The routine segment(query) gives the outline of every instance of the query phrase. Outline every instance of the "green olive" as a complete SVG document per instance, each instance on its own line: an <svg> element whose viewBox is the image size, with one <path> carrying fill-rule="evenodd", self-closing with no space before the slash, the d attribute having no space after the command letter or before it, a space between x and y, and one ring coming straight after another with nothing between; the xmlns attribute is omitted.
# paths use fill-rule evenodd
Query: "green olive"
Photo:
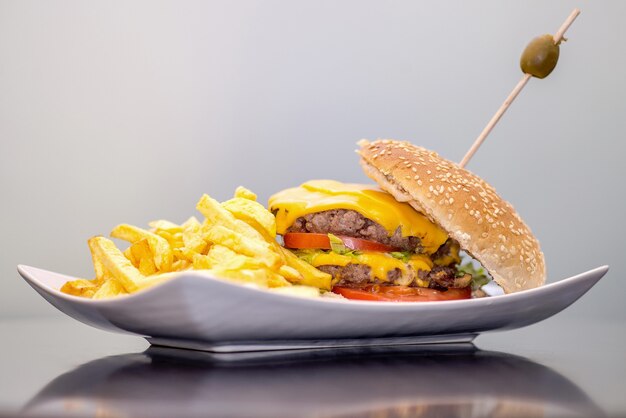
<svg viewBox="0 0 626 418"><path fill-rule="evenodd" d="M553 70L558 62L559 54L559 46L554 43L552 35L546 34L535 38L527 45L521 56L520 61L521 70L526 73L538 78L542 79L548 76Z"/></svg>

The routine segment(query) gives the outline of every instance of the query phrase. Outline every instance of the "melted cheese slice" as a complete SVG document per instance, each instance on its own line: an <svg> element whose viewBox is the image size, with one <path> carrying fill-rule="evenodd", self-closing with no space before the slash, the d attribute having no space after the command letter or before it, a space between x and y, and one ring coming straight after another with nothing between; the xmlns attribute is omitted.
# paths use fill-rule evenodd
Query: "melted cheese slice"
<svg viewBox="0 0 626 418"><path fill-rule="evenodd" d="M371 278L384 282L388 281L388 273L398 269L401 271L404 277L408 272L407 264L413 268L415 272L421 270L428 271L432 270L433 262L428 256L418 254L412 255L408 262L406 263L386 253L367 251L358 252L358 255L342 255L331 251L329 252L321 252L313 254L310 258L311 264L315 267L326 265L334 265L344 267L349 264L363 264L369 266Z"/></svg>
<svg viewBox="0 0 626 418"><path fill-rule="evenodd" d="M346 209L355 211L383 226L391 237L399 227L403 237L414 236L419 237L427 254L433 254L448 238L446 232L433 223L425 216L414 209L407 203L398 202L389 194L371 185L353 184L342 183L330 180L314 180L304 183L299 187L287 189L272 196L269 201L269 208L276 216L277 230L278 234L284 234L289 227L293 225L297 218L313 213L337 209Z"/></svg>

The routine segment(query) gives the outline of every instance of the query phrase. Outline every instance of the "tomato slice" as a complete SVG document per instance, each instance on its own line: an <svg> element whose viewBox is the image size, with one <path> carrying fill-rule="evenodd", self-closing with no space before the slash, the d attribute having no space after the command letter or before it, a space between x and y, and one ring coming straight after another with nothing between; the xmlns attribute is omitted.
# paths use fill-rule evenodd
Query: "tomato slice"
<svg viewBox="0 0 626 418"><path fill-rule="evenodd" d="M330 249L330 239L326 234L316 233L287 233L283 235L284 246L288 248L294 248L307 249L316 248L323 249Z"/></svg>
<svg viewBox="0 0 626 418"><path fill-rule="evenodd" d="M327 234L317 233L286 233L283 237L285 247L289 248L308 249L331 249L330 240ZM338 236L346 247L353 250L374 251L388 252L401 251L400 249L373 241L341 235L342 236Z"/></svg>
<svg viewBox="0 0 626 418"><path fill-rule="evenodd" d="M359 288L352 288L337 286L333 287L332 291L343 296L348 299L357 300L400 302L414 302L437 301L467 299L471 298L471 289L468 287L460 289L454 288L450 288L445 291L427 288L400 286L391 286L370 285Z"/></svg>

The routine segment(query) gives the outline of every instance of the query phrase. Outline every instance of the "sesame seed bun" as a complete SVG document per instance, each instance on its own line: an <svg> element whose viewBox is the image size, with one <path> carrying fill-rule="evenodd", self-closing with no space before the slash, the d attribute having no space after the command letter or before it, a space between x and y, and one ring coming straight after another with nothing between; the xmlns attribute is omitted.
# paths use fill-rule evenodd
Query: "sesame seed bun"
<svg viewBox="0 0 626 418"><path fill-rule="evenodd" d="M504 290L509 293L541 286L545 281L546 275L544 257L538 241L510 204L501 198L492 187L478 176L433 152L406 142L390 140L379 140L371 142L364 140L359 142L360 147L361 164L366 174L399 201L408 203L443 228L451 237L459 242L461 248L478 260Z"/></svg>

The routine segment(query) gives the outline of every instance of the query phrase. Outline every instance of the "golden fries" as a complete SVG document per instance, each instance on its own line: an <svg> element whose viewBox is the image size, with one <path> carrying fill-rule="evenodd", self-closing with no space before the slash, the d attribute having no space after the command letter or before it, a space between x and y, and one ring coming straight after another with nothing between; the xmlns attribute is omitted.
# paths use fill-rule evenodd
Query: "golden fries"
<svg viewBox="0 0 626 418"><path fill-rule="evenodd" d="M287 260L287 265L300 273L301 278L296 280L292 280L292 282L303 285L315 287L319 289L327 290L331 290L331 282L332 276L317 269L308 263L299 258L288 249L281 248Z"/></svg>
<svg viewBox="0 0 626 418"><path fill-rule="evenodd" d="M240 186L235 190L234 197L237 198L242 198L254 201L258 200L257 199L257 195L248 189L242 186Z"/></svg>
<svg viewBox="0 0 626 418"><path fill-rule="evenodd" d="M157 268L149 245L147 239L144 238L133 243L127 250L130 254L126 254L126 250L124 254L139 271L142 275L146 276L151 275L157 272Z"/></svg>
<svg viewBox="0 0 626 418"><path fill-rule="evenodd" d="M204 227L209 230L215 226L221 226L244 236L252 240L259 241L264 241L264 240L260 233L253 227L235 218L234 215L227 210L218 202L207 195L203 195L197 205L197 209L207 218L204 223Z"/></svg>
<svg viewBox="0 0 626 418"><path fill-rule="evenodd" d="M98 283L98 279L91 280L81 279L76 279L78 280L68 281L61 287L60 291L71 295L91 298L97 291L99 286Z"/></svg>
<svg viewBox="0 0 626 418"><path fill-rule="evenodd" d="M128 294L118 281L114 280L106 280L100 287L92 296L93 299L103 299L112 297L117 296L123 294Z"/></svg>
<svg viewBox="0 0 626 418"><path fill-rule="evenodd" d="M230 212L238 219L245 222L253 227L264 236L276 238L276 221L274 215L257 202L246 198L236 197L221 204L222 206Z"/></svg>
<svg viewBox="0 0 626 418"><path fill-rule="evenodd" d="M102 263L105 269L113 276L115 280L119 282L126 291L130 293L138 289L138 284L144 277L139 271L124 255L115 245L112 241L104 237L97 236L90 239L90 247L93 248L94 254Z"/></svg>
<svg viewBox="0 0 626 418"><path fill-rule="evenodd" d="M173 254L169 242L164 238L156 234L131 225L121 224L114 228L110 235L114 238L118 238L133 243L143 239L146 239L153 254L155 263L161 271L170 271L173 260Z"/></svg>
<svg viewBox="0 0 626 418"><path fill-rule="evenodd" d="M76 296L97 299L101 299L130 294L170 279L172 275L167 273L188 270L208 270L212 275L226 280L268 288L293 288L293 294L304 295L318 295L319 289L330 290L331 277L301 260L276 242L276 225L274 216L256 201L257 196L246 188L238 187L233 198L223 203L218 202L207 195L202 196L196 207L207 218L202 222L192 216L180 225L166 220L149 222L150 230L122 223L112 230L111 236L131 243L122 253L108 237L96 236L88 240L96 277L92 280L78 279L65 283L60 291Z"/></svg>
<svg viewBox="0 0 626 418"><path fill-rule="evenodd" d="M270 268L278 267L280 260L279 255L272 251L271 246L267 241L247 239L244 235L220 225L216 225L209 229L204 236L207 241L225 246L238 253L251 257L256 257L264 265Z"/></svg>

